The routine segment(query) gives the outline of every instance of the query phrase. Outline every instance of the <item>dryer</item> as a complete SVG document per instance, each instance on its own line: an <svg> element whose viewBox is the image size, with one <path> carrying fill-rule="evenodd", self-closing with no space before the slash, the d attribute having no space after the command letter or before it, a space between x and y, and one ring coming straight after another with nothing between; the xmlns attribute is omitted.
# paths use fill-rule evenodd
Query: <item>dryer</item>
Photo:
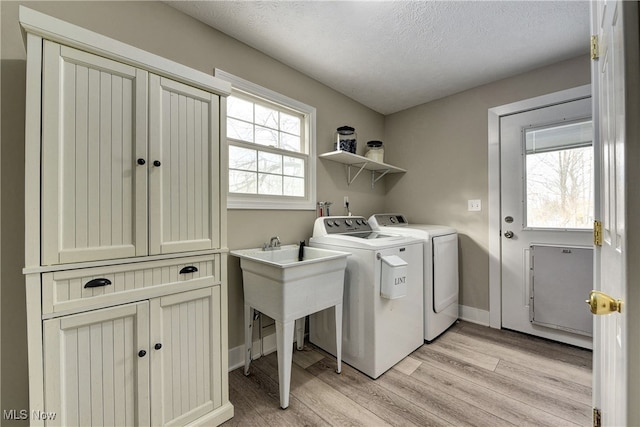
<svg viewBox="0 0 640 427"><path fill-rule="evenodd" d="M422 267L423 247L421 241L413 237L373 231L364 217L352 216L335 216L316 218L310 246L352 253L347 259L342 314L342 360L369 376L375 379L423 344L423 271ZM325 310L310 316L309 325L309 341L335 356L335 319L333 310Z"/></svg>
<svg viewBox="0 0 640 427"><path fill-rule="evenodd" d="M410 224L403 214L391 213L393 214L376 214L371 216L368 221L373 230L418 238L424 243L424 270L423 274L424 282L424 340L430 342L447 330L458 318L459 308L458 235L455 229L447 226L433 225Z"/></svg>

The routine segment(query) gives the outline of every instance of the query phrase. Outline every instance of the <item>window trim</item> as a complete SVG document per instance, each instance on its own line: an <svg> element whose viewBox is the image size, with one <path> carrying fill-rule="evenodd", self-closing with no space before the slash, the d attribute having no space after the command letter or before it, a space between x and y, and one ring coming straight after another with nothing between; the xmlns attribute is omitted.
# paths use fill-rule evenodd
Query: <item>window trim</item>
<svg viewBox="0 0 640 427"><path fill-rule="evenodd" d="M592 226L578 227L529 226L529 217L528 189L527 156L544 153L549 153L573 149L590 147L592 152L592 172L591 181L593 185L597 179L595 175L596 167L596 161L595 142L593 137L587 142L559 145L552 148L533 150L527 149L527 132L531 130L535 131L540 130L551 129L562 126L585 123L591 123L593 130L593 119L589 116L562 123L553 123L548 125L535 127L529 126L522 128L522 168L524 175L523 185L522 189L523 195L523 207L522 211L523 215L522 228L525 231L543 231L566 232L592 232ZM594 198L591 214L592 220L595 216L596 206Z"/></svg>
<svg viewBox="0 0 640 427"><path fill-rule="evenodd" d="M274 196L254 194L240 194L230 193L228 187L229 170L228 163L228 148L229 144L226 137L226 122L223 127L224 131L220 138L224 140L225 148L226 179L227 209L259 209L282 210L315 210L317 197L316 192L317 177L316 172L316 108L221 70L216 67L214 76L231 83L232 89L237 89L252 95L303 113L306 117L305 129L308 148L308 162L307 170L308 174L305 184L309 195L303 200L294 198L290 196Z"/></svg>

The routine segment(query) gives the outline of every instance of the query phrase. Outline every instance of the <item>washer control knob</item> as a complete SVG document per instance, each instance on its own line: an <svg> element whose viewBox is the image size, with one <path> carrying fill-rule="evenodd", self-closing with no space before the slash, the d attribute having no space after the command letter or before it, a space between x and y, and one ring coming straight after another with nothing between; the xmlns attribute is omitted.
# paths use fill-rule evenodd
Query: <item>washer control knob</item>
<svg viewBox="0 0 640 427"><path fill-rule="evenodd" d="M368 225L368 223L366 219L362 219L362 224L364 225Z"/></svg>
<svg viewBox="0 0 640 427"><path fill-rule="evenodd" d="M356 222L357 225L361 225L363 224L361 219L357 219Z"/></svg>
<svg viewBox="0 0 640 427"><path fill-rule="evenodd" d="M347 219L346 218L345 223L348 226L352 226L353 224L353 220L349 219Z"/></svg>
<svg viewBox="0 0 640 427"><path fill-rule="evenodd" d="M334 223L335 226L339 227L342 223L340 220L335 220Z"/></svg>
<svg viewBox="0 0 640 427"><path fill-rule="evenodd" d="M327 219L326 224L328 227L333 227L334 223L332 220L328 220Z"/></svg>

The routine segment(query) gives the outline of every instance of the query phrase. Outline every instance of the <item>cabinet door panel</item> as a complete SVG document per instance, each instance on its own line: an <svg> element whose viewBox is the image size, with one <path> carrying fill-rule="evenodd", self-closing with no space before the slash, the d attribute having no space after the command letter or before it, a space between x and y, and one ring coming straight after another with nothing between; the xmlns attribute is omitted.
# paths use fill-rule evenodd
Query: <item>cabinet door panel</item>
<svg viewBox="0 0 640 427"><path fill-rule="evenodd" d="M42 202L43 240L43 261L44 265L147 255L147 170L136 163L138 157L146 158L147 142L147 72L113 61L50 42L45 42L43 78L43 198Z"/></svg>
<svg viewBox="0 0 640 427"><path fill-rule="evenodd" d="M158 350L152 350L151 371L152 407L155 408L152 413L152 425L184 425L222 405L222 393L221 336L220 287L216 286L211 288L181 293L151 300L151 315L154 320L151 326L151 347L158 343L163 346Z"/></svg>
<svg viewBox="0 0 640 427"><path fill-rule="evenodd" d="M169 253L219 248L219 219L217 214L220 202L219 177L219 100L216 95L154 75L150 75L150 160L160 162L159 166L150 165L150 254Z"/></svg>
<svg viewBox="0 0 640 427"><path fill-rule="evenodd" d="M57 413L57 417L47 424L68 426L109 425L149 425L150 410L149 405L149 356L139 357L138 352L142 350L148 351L149 315L148 301L44 321L44 349L47 356L45 363L45 410Z"/></svg>

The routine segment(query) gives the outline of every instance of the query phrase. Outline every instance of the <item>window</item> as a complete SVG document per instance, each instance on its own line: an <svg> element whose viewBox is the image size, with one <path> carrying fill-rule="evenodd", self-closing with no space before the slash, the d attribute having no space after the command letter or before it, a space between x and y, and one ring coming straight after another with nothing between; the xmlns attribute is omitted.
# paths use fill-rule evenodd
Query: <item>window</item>
<svg viewBox="0 0 640 427"><path fill-rule="evenodd" d="M266 209L306 209L315 210L315 108L306 105L227 73L216 69L216 76L232 83L232 93L227 99L227 111L226 132L228 147L228 208Z"/></svg>
<svg viewBox="0 0 640 427"><path fill-rule="evenodd" d="M582 121L558 126L525 130L526 194L526 227L531 228L562 229L592 229L594 210L592 121Z"/></svg>

